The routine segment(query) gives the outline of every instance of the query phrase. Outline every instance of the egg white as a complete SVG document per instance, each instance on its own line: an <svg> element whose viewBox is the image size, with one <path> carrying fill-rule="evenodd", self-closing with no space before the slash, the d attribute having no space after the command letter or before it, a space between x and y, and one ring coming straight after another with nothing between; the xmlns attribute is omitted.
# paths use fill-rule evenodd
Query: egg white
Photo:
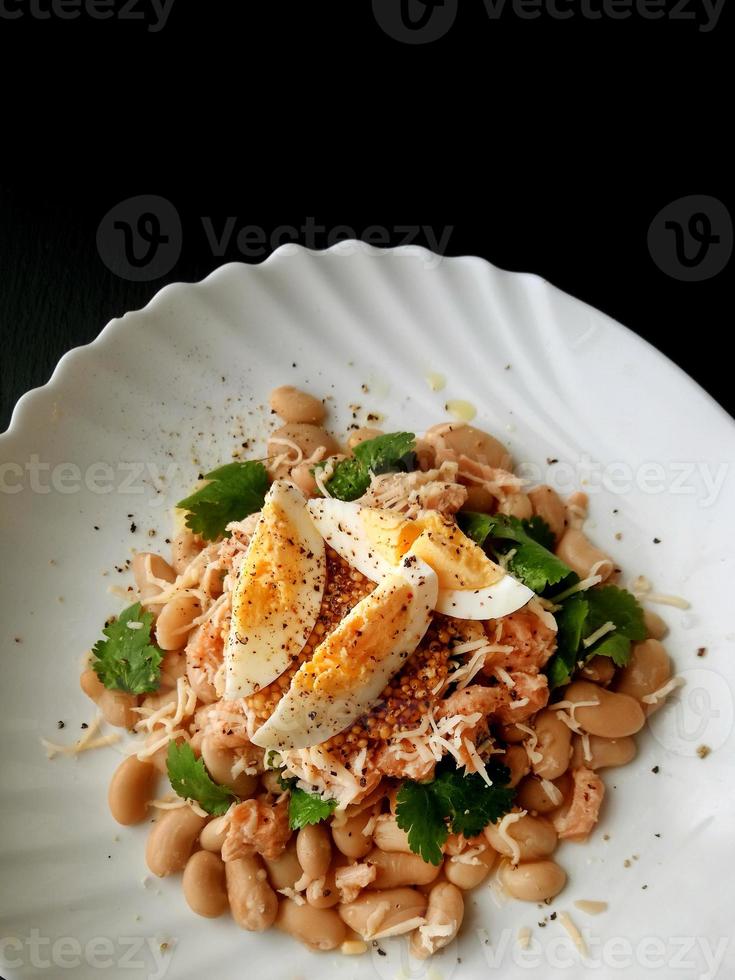
<svg viewBox="0 0 735 980"><path fill-rule="evenodd" d="M267 686L285 671L301 651L314 628L319 612L326 581L326 561L324 541L308 515L305 499L299 490L285 481L275 481L267 494L261 517L256 527L240 571L233 595L231 628L225 647L225 699L236 699L249 695Z"/></svg>
<svg viewBox="0 0 735 980"><path fill-rule="evenodd" d="M363 517L364 508L358 503L331 499L309 500L308 508L314 522L327 543L346 561L373 582L379 582L396 567L377 551L369 536ZM440 588L435 611L451 617L475 620L500 618L524 606L534 595L533 591L503 570L500 578L493 585L478 589ZM396 516L388 513L387 520Z"/></svg>
<svg viewBox="0 0 735 980"><path fill-rule="evenodd" d="M430 624L438 593L437 577L432 568L410 554L383 579L376 589L357 604L323 643L339 643L342 634L349 637L353 625L369 610L376 614L388 603L393 592L411 586L404 606L407 610L404 627L398 632L393 632L381 615L373 615L367 626L360 625L357 643L351 650L355 665L354 683L342 681L339 690L309 689L301 683L309 665L303 664L271 717L252 735L252 741L262 747L282 750L305 748L325 741L351 725L378 700L387 683L400 669L419 644ZM361 659L359 645L371 650L370 654Z"/></svg>
<svg viewBox="0 0 735 980"><path fill-rule="evenodd" d="M379 553L368 537L367 530L362 518L365 509L358 504L333 498L322 499L318 498L309 501L307 507L314 523L328 545L353 567L371 581L378 582L395 570L395 566Z"/></svg>

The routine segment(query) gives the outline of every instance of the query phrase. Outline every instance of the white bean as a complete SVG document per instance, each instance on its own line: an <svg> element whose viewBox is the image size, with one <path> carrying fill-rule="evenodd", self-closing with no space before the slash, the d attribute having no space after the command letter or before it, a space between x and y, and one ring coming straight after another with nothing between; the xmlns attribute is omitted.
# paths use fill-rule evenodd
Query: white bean
<svg viewBox="0 0 735 980"><path fill-rule="evenodd" d="M148 837L146 849L146 862L152 873L160 877L164 877L183 870L188 860L195 842L205 824L206 818L198 816L188 805L175 809L164 811L154 825Z"/></svg>
<svg viewBox="0 0 735 980"><path fill-rule="evenodd" d="M271 409L287 423L312 423L317 424L322 422L326 413L324 405L319 399L293 386L285 385L273 389L270 394L269 401Z"/></svg>
<svg viewBox="0 0 735 980"><path fill-rule="evenodd" d="M281 902L276 923L278 928L296 938L311 949L323 951L335 949L345 940L347 933L344 923L335 910L327 908L317 908L307 904L299 905L289 899Z"/></svg>
<svg viewBox="0 0 735 980"><path fill-rule="evenodd" d="M200 599L195 595L187 592L183 592L176 595L163 606L156 623L156 638L158 646L163 650L180 650L186 643L188 633L193 627L193 620L200 616L202 611Z"/></svg>
<svg viewBox="0 0 735 980"><path fill-rule="evenodd" d="M453 941L461 926L464 915L464 901L461 890L449 882L438 882L430 891L425 917L427 926L449 927L452 931L439 935L428 935L418 930L412 934L410 945L411 952L416 958L425 959Z"/></svg>
<svg viewBox="0 0 735 980"><path fill-rule="evenodd" d="M329 832L323 824L307 825L298 831L296 846L296 851L299 862L305 873L312 879L316 879L325 875L332 859L332 852Z"/></svg>
<svg viewBox="0 0 735 980"><path fill-rule="evenodd" d="M268 882L266 873L257 854L226 862L226 880L228 896L233 918L238 925L245 930L260 932L268 928L274 923L278 910L278 901L275 893Z"/></svg>
<svg viewBox="0 0 735 980"><path fill-rule="evenodd" d="M515 866L506 861L501 864L499 875L502 885L511 896L520 900L534 902L541 902L554 897L562 890L566 882L566 874L560 866L551 860L543 860L524 863Z"/></svg>
<svg viewBox="0 0 735 980"><path fill-rule="evenodd" d="M189 859L184 870L182 885L185 898L189 906L196 914L209 918L215 918L223 914L230 907L226 884L226 873L224 863L218 855L206 850L202 850L193 854Z"/></svg>

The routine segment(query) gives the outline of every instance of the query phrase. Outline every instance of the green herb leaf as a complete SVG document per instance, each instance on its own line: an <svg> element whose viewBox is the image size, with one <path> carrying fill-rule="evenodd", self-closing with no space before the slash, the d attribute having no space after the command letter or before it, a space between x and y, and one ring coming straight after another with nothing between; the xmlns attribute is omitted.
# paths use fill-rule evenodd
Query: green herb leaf
<svg viewBox="0 0 735 980"><path fill-rule="evenodd" d="M257 461L228 463L206 474L205 479L209 482L177 504L177 508L188 511L186 525L207 540L214 540L226 534L226 525L232 521L241 520L262 508L270 484L265 466Z"/></svg>
<svg viewBox="0 0 735 980"><path fill-rule="evenodd" d="M449 831L471 837L478 835L488 823L495 822L511 809L515 790L506 786L510 778L509 769L496 763L488 762L485 768L494 784L490 788L478 773L463 774L456 769L441 771L433 781L425 783L405 781L397 794L396 820L399 826L407 832L410 849L428 862L437 865L442 861L441 847L447 838Z"/></svg>
<svg viewBox="0 0 735 980"><path fill-rule="evenodd" d="M343 460L335 464L332 476L326 485L331 495L339 499L349 501L357 499L365 493L371 481L371 473L378 475L389 472L408 472L415 469L415 434L404 432L386 434L364 442L355 447L353 451L354 458ZM320 462L314 469L322 469L325 464Z"/></svg>
<svg viewBox="0 0 735 980"><path fill-rule="evenodd" d="M420 855L425 862L438 866L443 858L441 848L448 836L449 831L445 820L449 815L444 798L433 792L432 783L420 783L412 781L406 781L399 790L397 796L396 819L399 827L407 832L409 846L412 852Z"/></svg>
<svg viewBox="0 0 735 980"><path fill-rule="evenodd" d="M546 671L551 689L569 683L580 661L585 663L597 655L610 657L617 666L625 666L629 661L632 642L639 642L646 638L647 633L641 606L632 594L623 589L611 585L591 588L582 593L574 594L562 604L562 608L556 615L559 631L557 637L557 650L547 666ZM582 641L608 622L614 623L616 631L605 634L599 641L585 648Z"/></svg>
<svg viewBox="0 0 735 980"><path fill-rule="evenodd" d="M169 742L167 758L167 770L172 787L179 797L193 800L207 812L218 817L226 813L233 801L238 799L230 789L214 782L211 778L202 759L197 759L191 746L187 743L178 744L173 740Z"/></svg>
<svg viewBox="0 0 735 980"><path fill-rule="evenodd" d="M316 824L328 818L336 809L337 801L333 799L324 800L318 795L309 793L292 785L289 806L289 825L293 831L309 825Z"/></svg>
<svg viewBox="0 0 735 980"><path fill-rule="evenodd" d="M587 636L609 621L614 623L617 631L632 641L639 642L645 639L647 635L642 607L631 593L614 585L609 585L591 589L585 594L590 606L587 627Z"/></svg>
<svg viewBox="0 0 735 980"><path fill-rule="evenodd" d="M478 545L483 546L490 535L495 523L495 519L490 515L468 511L466 512L460 512L456 515L458 524L462 531Z"/></svg>
<svg viewBox="0 0 735 980"><path fill-rule="evenodd" d="M109 639L97 641L91 653L95 659L91 665L106 688L136 694L157 691L160 681L160 665L163 655L159 648L151 642L150 633L154 614L142 610L140 603L136 603L123 611L115 621L101 631ZM130 624L143 624L133 628Z"/></svg>
<svg viewBox="0 0 735 980"><path fill-rule="evenodd" d="M299 829L305 826L318 823L328 818L334 811L337 805L337 801L332 799L325 800L316 794L309 793L297 787L297 779L293 777L285 777L279 773L278 782L282 789L290 791L289 810L289 825L292 830Z"/></svg>
<svg viewBox="0 0 735 980"><path fill-rule="evenodd" d="M577 665L578 655L589 610L589 604L581 594L574 594L562 605L562 609L555 616L558 627L556 651L549 662L546 670L550 689L569 683Z"/></svg>
<svg viewBox="0 0 735 980"><path fill-rule="evenodd" d="M553 550L555 543L555 536L548 524L539 515L535 515L529 519L525 519L521 522L528 535L540 545L549 551Z"/></svg>
<svg viewBox="0 0 735 980"><path fill-rule="evenodd" d="M629 661L631 649L631 640L619 632L615 632L606 635L599 643L592 648L591 656L606 656L611 658L617 667L626 666Z"/></svg>
<svg viewBox="0 0 735 980"><path fill-rule="evenodd" d="M451 828L454 833L461 833L466 837L474 837L481 833L485 826L498 820L511 809L515 790L506 787L511 775L506 767L488 762L486 766L486 770L494 785L489 787L478 773L471 773L464 775L458 772L444 772L433 782L434 792L444 799L449 812Z"/></svg>
<svg viewBox="0 0 735 980"><path fill-rule="evenodd" d="M493 539L495 551L501 555L513 549L514 553L508 563L508 571L536 593L541 594L550 587L557 584L573 574L570 568L550 551L547 545L553 542L553 537L547 525L538 517L525 521L506 515L485 515L471 513L458 514L458 522L463 531L480 545L484 545L489 537ZM509 546L498 542L513 542Z"/></svg>

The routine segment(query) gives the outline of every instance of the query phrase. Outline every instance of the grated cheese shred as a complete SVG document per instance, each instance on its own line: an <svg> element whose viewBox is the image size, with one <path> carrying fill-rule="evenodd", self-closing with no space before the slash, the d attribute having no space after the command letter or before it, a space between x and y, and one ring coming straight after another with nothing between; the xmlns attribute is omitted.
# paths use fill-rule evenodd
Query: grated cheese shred
<svg viewBox="0 0 735 980"><path fill-rule="evenodd" d="M667 681L662 687L655 691L642 697L641 700L647 704L654 705L665 698L677 688L684 685L685 682L683 678L676 676Z"/></svg>
<svg viewBox="0 0 735 980"><path fill-rule="evenodd" d="M612 621L608 621L582 640L583 647L587 649L604 636L616 629L615 625Z"/></svg>
<svg viewBox="0 0 735 980"><path fill-rule="evenodd" d="M323 497L328 498L332 497L326 487L326 482L332 478L335 464L333 459L328 459L323 467L315 468L314 479L316 484Z"/></svg>
<svg viewBox="0 0 735 980"><path fill-rule="evenodd" d="M498 834L511 851L510 859L512 865L518 865L521 859L521 855L519 843L510 835L508 829L512 824L517 822L528 813L525 809L519 811L506 814L497 825Z"/></svg>
<svg viewBox="0 0 735 980"><path fill-rule="evenodd" d="M588 954L588 949L584 940L579 930L567 912L563 911L558 914L559 922L565 929L579 951L584 957Z"/></svg>
<svg viewBox="0 0 735 980"><path fill-rule="evenodd" d="M53 759L58 755L77 756L85 752L115 744L121 739L120 733L99 734L101 728L102 716L98 714L87 727L82 735L75 743L68 745L52 742L44 738L40 739L49 760Z"/></svg>
<svg viewBox="0 0 735 980"><path fill-rule="evenodd" d="M542 753L537 751L538 739L537 733L527 725L516 723L517 728L529 736L528 740L524 740L523 744L530 762L532 766L542 761L543 757Z"/></svg>
<svg viewBox="0 0 735 980"><path fill-rule="evenodd" d="M629 585L629 589L632 593L639 601L670 606L684 610L689 609L690 605L689 601L680 596L657 593L653 591L651 583L646 577L641 575L635 578Z"/></svg>
<svg viewBox="0 0 735 980"><path fill-rule="evenodd" d="M562 803L564 798L562 793L557 786L555 786L553 782L545 778L541 778L540 783L541 787L551 801L553 803L558 806Z"/></svg>

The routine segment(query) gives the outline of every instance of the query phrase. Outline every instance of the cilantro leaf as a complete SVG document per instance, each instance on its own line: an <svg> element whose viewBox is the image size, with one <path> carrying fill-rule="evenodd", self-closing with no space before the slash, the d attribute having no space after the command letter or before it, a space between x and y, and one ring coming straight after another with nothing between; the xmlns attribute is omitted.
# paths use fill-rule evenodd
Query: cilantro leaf
<svg viewBox="0 0 735 980"><path fill-rule="evenodd" d="M629 662L631 649L631 640L620 632L613 632L605 636L600 643L592 648L591 656L606 656L611 658L617 667L625 666Z"/></svg>
<svg viewBox="0 0 735 980"><path fill-rule="evenodd" d="M157 691L159 684L162 653L158 647L152 643L150 636L153 614L142 610L140 603L136 603L123 611L116 620L104 628L102 632L109 639L97 641L92 651L94 659L92 666L100 680L106 688L136 694ZM133 623L142 625L133 627Z"/></svg>
<svg viewBox="0 0 735 980"><path fill-rule="evenodd" d="M432 783L420 783L406 780L399 790L397 796L396 819L399 827L407 832L409 846L412 852L420 855L425 862L438 866L443 858L441 848L448 836L446 801L432 791Z"/></svg>
<svg viewBox="0 0 735 980"><path fill-rule="evenodd" d="M589 589L583 594L574 594L562 604L562 608L556 615L559 630L557 636L557 651L549 662L546 671L551 689L569 682L579 662L587 662L595 655L611 657L616 666L625 666L629 661L632 642L639 642L647 636L642 609L632 593L612 585ZM606 633L599 641L585 648L582 641L608 622L614 623L615 631Z"/></svg>
<svg viewBox="0 0 735 980"><path fill-rule="evenodd" d="M484 545L494 526L494 519L491 515L467 511L468 512L460 512L456 515L458 524L464 533L480 546Z"/></svg>
<svg viewBox="0 0 735 980"><path fill-rule="evenodd" d="M325 800L316 794L309 793L297 787L297 779L293 777L284 777L279 774L278 781L282 789L290 790L289 811L289 825L292 830L300 829L305 826L318 823L328 818L334 811L337 805L337 801L332 799Z"/></svg>
<svg viewBox="0 0 735 980"><path fill-rule="evenodd" d="M169 742L167 757L167 770L172 787L179 797L193 800L207 812L216 816L223 816L237 797L230 789L214 782L211 778L202 759L197 759L191 746L187 743L178 744L173 740Z"/></svg>
<svg viewBox="0 0 735 980"><path fill-rule="evenodd" d="M580 594L574 594L563 604L561 609L555 616L558 628L557 639L557 648L547 667L547 673L550 689L554 688L570 682L578 660L578 655L589 610L589 602Z"/></svg>
<svg viewBox="0 0 735 980"><path fill-rule="evenodd" d="M458 514L458 522L463 531L482 547L489 537L495 541L494 550L500 555L515 550L507 565L509 571L535 593L541 594L549 587L557 584L573 574L571 569L548 549L547 545L553 544L553 538L547 525L538 517L523 521L511 516L498 514L494 515L470 513ZM513 542L510 546L496 542Z"/></svg>
<svg viewBox="0 0 735 980"><path fill-rule="evenodd" d="M425 783L405 781L397 794L396 820L399 826L407 832L410 849L428 862L437 865L442 861L441 847L446 840L450 829L467 837L477 836L488 823L495 822L511 809L515 790L506 786L510 778L509 769L496 763L488 762L485 768L494 784L490 788L478 773L463 774L455 769L441 771L433 781Z"/></svg>
<svg viewBox="0 0 735 980"><path fill-rule="evenodd" d="M590 606L587 635L610 621L614 623L618 632L632 641L639 642L645 639L647 635L642 608L634 596L626 590L613 585L609 585L588 590L587 597Z"/></svg>
<svg viewBox="0 0 735 980"><path fill-rule="evenodd" d="M319 796L305 791L297 787L292 787L289 805L289 826L293 831L309 825L316 824L328 818L335 811L337 804L337 800L331 799L324 800Z"/></svg>
<svg viewBox="0 0 735 980"><path fill-rule="evenodd" d="M357 499L364 494L370 485L371 473L378 475L390 472L409 472L416 468L414 433L398 432L383 435L359 444L353 451L353 457L337 462L327 486L330 494L339 499L349 501ZM322 469L326 463L318 463L315 469Z"/></svg>
<svg viewBox="0 0 735 980"><path fill-rule="evenodd" d="M187 510L186 526L207 540L214 540L226 533L226 525L232 521L240 520L261 509L269 486L269 479L265 466L257 461L229 463L205 474L206 484L176 505L180 509Z"/></svg>
<svg viewBox="0 0 735 980"><path fill-rule="evenodd" d="M461 774L457 771L443 773L433 782L434 792L444 799L449 813L453 833L461 833L466 837L478 836L488 823L495 822L510 810L515 792L505 786L511 777L507 768L498 764L486 763L486 770L494 785L489 787L478 773Z"/></svg>
<svg viewBox="0 0 735 980"><path fill-rule="evenodd" d="M528 535L540 545L549 551L553 550L555 543L555 536L548 524L539 515L535 515L529 519L522 520L522 524Z"/></svg>

